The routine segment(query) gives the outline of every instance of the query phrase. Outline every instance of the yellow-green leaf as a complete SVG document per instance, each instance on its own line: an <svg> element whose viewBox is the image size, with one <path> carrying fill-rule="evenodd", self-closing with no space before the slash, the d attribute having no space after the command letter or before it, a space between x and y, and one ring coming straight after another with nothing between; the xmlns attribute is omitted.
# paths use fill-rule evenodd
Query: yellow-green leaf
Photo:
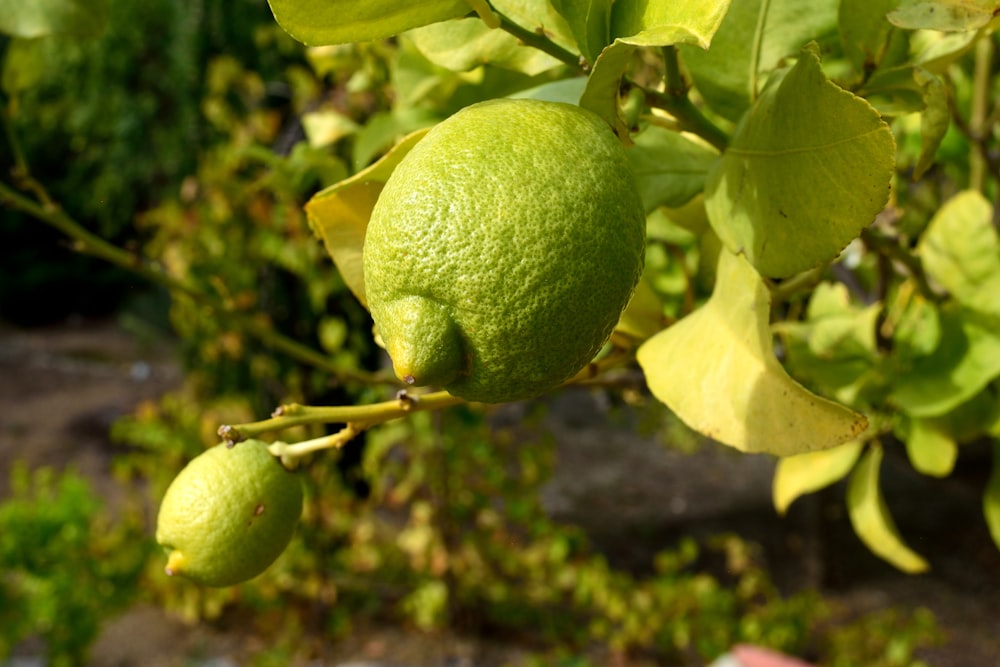
<svg viewBox="0 0 1000 667"><path fill-rule="evenodd" d="M471 12L473 8L467 0L412 0L405 2L394 0L267 0L278 24L294 38L307 45L319 45L358 42L386 38L416 27L463 16Z"/></svg>
<svg viewBox="0 0 1000 667"><path fill-rule="evenodd" d="M453 71L462 72L487 64L525 73L532 76L539 74L560 64L558 60L536 49L528 48L516 38L508 33L490 28L477 17L436 23L415 29L408 33L417 49L432 63Z"/></svg>
<svg viewBox="0 0 1000 667"><path fill-rule="evenodd" d="M730 0L647 0L643 2L615 2L612 7L611 28L612 36L639 46L663 46L682 43L697 45L704 49L708 48L714 35L729 9Z"/></svg>
<svg viewBox="0 0 1000 667"><path fill-rule="evenodd" d="M842 249L873 221L886 204L895 165L895 142L888 126L867 102L830 82L823 74L815 46L804 50L796 65L768 86L739 125L728 149L707 176L706 203L711 224L727 247L734 252L742 252L763 276L788 277L835 259Z"/></svg>
<svg viewBox="0 0 1000 667"><path fill-rule="evenodd" d="M872 445L865 453L849 479L847 494L848 513L855 532L872 552L901 570L912 574L926 571L929 567L927 562L904 543L886 506L879 483L880 469L884 454L881 445Z"/></svg>
<svg viewBox="0 0 1000 667"><path fill-rule="evenodd" d="M644 341L661 330L665 323L665 319L661 300L649 283L649 275L643 274L627 307L623 312L615 329L615 334L623 334L637 341Z"/></svg>
<svg viewBox="0 0 1000 667"><path fill-rule="evenodd" d="M637 353L651 391L695 431L746 452L765 452L785 456L829 448L854 439L867 428L867 419L862 415L808 391L789 376L775 357L769 324L770 294L761 277L743 257L723 250L719 258L715 290L704 306L642 344Z"/></svg>
<svg viewBox="0 0 1000 667"><path fill-rule="evenodd" d="M785 514L789 506L800 496L820 490L842 479L849 473L860 456L863 446L862 441L854 440L834 448L786 457L779 460L774 475L772 489L773 501L776 511L780 514Z"/></svg>
<svg viewBox="0 0 1000 667"><path fill-rule="evenodd" d="M986 26L1000 10L1000 1L996 0L902 0L897 8L888 14L888 20L898 27L911 30L926 29L941 31L972 31Z"/></svg>
<svg viewBox="0 0 1000 667"><path fill-rule="evenodd" d="M311 228L323 242L348 287L361 303L367 307L365 292L362 258L364 239L371 213L385 183L397 165L428 130L422 129L408 135L389 152L374 164L352 176L317 193L305 206Z"/></svg>
<svg viewBox="0 0 1000 667"><path fill-rule="evenodd" d="M951 435L936 427L930 419L913 418L910 423L906 441L906 448L909 459L915 470L923 474L935 477L947 477L952 471L958 455L958 445Z"/></svg>

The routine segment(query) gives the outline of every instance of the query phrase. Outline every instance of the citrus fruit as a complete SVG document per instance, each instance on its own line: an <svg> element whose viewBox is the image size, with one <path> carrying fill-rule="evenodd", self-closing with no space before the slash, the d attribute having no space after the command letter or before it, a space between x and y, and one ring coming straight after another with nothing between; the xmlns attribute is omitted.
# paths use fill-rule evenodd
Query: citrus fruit
<svg viewBox="0 0 1000 667"><path fill-rule="evenodd" d="M503 402L534 397L564 382L591 361L609 337L637 283L643 266L645 215L624 149L608 125L593 113L568 104L532 100L492 100L467 107L434 127L402 160L387 181L372 212L364 243L363 264L368 306L399 378L409 384L442 386L452 394L476 402Z"/></svg>
<svg viewBox="0 0 1000 667"><path fill-rule="evenodd" d="M167 575L181 575L201 584L219 587L232 585L253 578L262 572L280 555L290 540L302 510L303 499L301 482L297 475L286 470L261 441L249 440L230 447L221 444L209 449L194 459L181 471L168 488L159 510L156 539L168 552Z"/></svg>

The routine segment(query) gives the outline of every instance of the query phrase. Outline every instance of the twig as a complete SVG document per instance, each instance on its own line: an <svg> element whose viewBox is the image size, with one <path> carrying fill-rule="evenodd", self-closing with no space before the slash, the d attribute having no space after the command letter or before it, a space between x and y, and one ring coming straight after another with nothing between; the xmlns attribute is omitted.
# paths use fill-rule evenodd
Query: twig
<svg viewBox="0 0 1000 667"><path fill-rule="evenodd" d="M920 294L930 302L938 303L943 300L943 296L934 290L931 286L924 271L923 267L918 258L909 252L892 238L871 228L867 228L861 232L861 238L867 247L878 254L903 265L913 280Z"/></svg>

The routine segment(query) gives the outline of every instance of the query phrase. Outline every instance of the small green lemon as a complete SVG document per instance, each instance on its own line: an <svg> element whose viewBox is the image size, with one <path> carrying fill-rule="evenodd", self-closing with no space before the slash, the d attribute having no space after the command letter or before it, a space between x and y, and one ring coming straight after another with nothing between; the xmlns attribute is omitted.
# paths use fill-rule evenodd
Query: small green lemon
<svg viewBox="0 0 1000 667"><path fill-rule="evenodd" d="M233 585L252 578L264 571L282 552L290 540L302 510L303 496L301 482L297 475L286 470L261 441L249 440L231 447L221 444L206 451L194 459L181 471L168 488L159 510L156 539L168 552L167 575L182 575L200 584L218 587Z"/></svg>
<svg viewBox="0 0 1000 667"><path fill-rule="evenodd" d="M494 100L469 106L433 128L402 160L386 183L373 210L364 245L364 279L369 308L399 378L409 384L442 386L456 396L480 402L504 402L537 396L562 383L590 362L608 339L636 285L643 266L645 214L624 149L608 125L593 113L572 105L532 100Z"/></svg>

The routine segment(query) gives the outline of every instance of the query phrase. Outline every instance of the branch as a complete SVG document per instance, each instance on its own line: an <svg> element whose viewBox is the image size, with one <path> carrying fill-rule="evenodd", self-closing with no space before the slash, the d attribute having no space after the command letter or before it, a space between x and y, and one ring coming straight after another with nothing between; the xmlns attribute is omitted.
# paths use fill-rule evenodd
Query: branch
<svg viewBox="0 0 1000 667"><path fill-rule="evenodd" d="M913 280L920 294L930 302L937 303L943 301L943 296L935 291L931 286L924 271L923 267L918 258L904 248L893 238L871 228L865 228L861 234L861 238L867 247L878 254L903 265Z"/></svg>

